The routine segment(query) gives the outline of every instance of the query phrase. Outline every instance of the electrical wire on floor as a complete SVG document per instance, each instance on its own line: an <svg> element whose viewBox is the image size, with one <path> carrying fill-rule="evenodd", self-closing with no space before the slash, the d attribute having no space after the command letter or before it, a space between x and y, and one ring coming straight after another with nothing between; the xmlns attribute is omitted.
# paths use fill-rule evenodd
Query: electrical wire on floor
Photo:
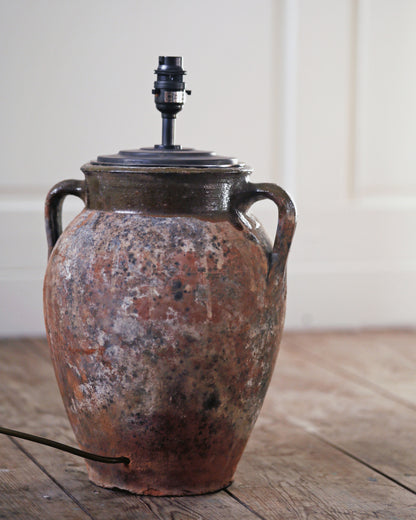
<svg viewBox="0 0 416 520"><path fill-rule="evenodd" d="M42 437L37 436L19 431L6 428L0 426L0 434L6 434L4 435L15 437L45 445L86 459L109 464L119 464L117 463L130 464L130 458L122 456L120 457L110 457L98 455L82 450Z"/></svg>

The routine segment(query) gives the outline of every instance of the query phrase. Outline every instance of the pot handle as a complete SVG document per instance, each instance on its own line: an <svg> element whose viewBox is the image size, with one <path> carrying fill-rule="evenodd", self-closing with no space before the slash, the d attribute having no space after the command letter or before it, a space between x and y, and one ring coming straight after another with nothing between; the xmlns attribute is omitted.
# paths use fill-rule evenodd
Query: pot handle
<svg viewBox="0 0 416 520"><path fill-rule="evenodd" d="M75 195L85 202L85 181L71 179L59 182L48 192L45 203L45 221L48 246L48 259L58 239L62 232L62 208L64 199L68 195Z"/></svg>
<svg viewBox="0 0 416 520"><path fill-rule="evenodd" d="M276 277L279 273L283 273L285 269L288 255L296 225L296 208L294 203L288 194L280 187L271 183L248 183L248 190L238 194L238 208L243 210L247 209L255 202L264 199L270 199L278 206L278 223L272 251L270 257L268 279Z"/></svg>

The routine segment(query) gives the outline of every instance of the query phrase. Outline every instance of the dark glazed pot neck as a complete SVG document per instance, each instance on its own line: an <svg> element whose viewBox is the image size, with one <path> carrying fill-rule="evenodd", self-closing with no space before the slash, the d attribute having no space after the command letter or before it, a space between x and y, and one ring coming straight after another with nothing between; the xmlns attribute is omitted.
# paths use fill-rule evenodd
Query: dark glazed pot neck
<svg viewBox="0 0 416 520"><path fill-rule="evenodd" d="M159 167L148 168L138 167L110 167L94 165L89 163L81 168L86 176L87 208L105 211L127 211L148 213L154 215L185 215L218 216L231 211L231 202L233 194L241 190L246 183L251 170L245 167L209 168L181 168Z"/></svg>

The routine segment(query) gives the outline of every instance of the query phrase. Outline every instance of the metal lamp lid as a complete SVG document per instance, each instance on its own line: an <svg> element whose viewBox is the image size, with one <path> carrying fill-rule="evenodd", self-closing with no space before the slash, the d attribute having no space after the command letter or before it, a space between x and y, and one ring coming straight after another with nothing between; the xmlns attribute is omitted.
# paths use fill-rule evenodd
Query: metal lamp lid
<svg viewBox="0 0 416 520"><path fill-rule="evenodd" d="M152 94L154 94L156 107L162 114L162 144L133 150L125 150L113 155L100 155L92 164L111 166L112 165L118 166L197 167L201 168L239 166L239 161L235 158L218 155L214 152L196 150L191 148L183 148L179 145L174 144L176 114L180 112L186 100L186 96L191 94L191 90L187 90L183 77L186 73L182 67L182 57L160 56L158 68L154 71L157 76Z"/></svg>

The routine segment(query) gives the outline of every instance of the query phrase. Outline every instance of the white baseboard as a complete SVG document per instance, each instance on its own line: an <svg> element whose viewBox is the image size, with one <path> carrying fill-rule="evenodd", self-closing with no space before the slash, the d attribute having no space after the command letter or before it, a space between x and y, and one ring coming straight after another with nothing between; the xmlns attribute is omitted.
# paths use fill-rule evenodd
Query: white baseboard
<svg viewBox="0 0 416 520"><path fill-rule="evenodd" d="M13 276L7 279L3 272L0 276L0 336L5 337L27 336L31 335L36 336L41 336L45 334L43 318L42 287L43 280L41 274L34 275L30 273L21 273L20 280Z"/></svg>
<svg viewBox="0 0 416 520"><path fill-rule="evenodd" d="M294 273L289 272L286 323L286 330L310 329L380 327L416 327L416 307L410 300L412 294L416 294L416 270L415 272L377 273L340 272L327 274L310 272ZM42 274L22 273L21 279L0 277L0 336L12 336L44 335L42 300Z"/></svg>
<svg viewBox="0 0 416 520"><path fill-rule="evenodd" d="M336 243L323 255L320 247L321 258L313 264L310 260L315 244L309 237L313 232L299 230L295 237L296 247L289 259L288 270L288 296L286 322L286 329L381 327L416 327L416 308L413 296L416 292L416 262L403 261L391 255L386 257L385 263L363 258L357 262L354 255L340 254ZM42 209L43 203L39 202L16 209L0 205L0 241L2 248L0 259L0 336L44 335L42 300L42 283L46 262L46 245ZM276 212L272 206L265 206L258 214L270 235L275 232ZM65 221L73 217L77 211L67 207ZM329 243L316 240L316 247L321 243ZM333 258L328 254L334 250ZM319 228L319 221L313 228Z"/></svg>
<svg viewBox="0 0 416 520"><path fill-rule="evenodd" d="M413 296L416 292L416 269L411 272L407 270L369 272L365 268L360 272L355 268L349 271L315 272L289 272L288 279L288 294L286 324L286 329L338 329L380 327L399 327L412 328L416 327L416 309Z"/></svg>

